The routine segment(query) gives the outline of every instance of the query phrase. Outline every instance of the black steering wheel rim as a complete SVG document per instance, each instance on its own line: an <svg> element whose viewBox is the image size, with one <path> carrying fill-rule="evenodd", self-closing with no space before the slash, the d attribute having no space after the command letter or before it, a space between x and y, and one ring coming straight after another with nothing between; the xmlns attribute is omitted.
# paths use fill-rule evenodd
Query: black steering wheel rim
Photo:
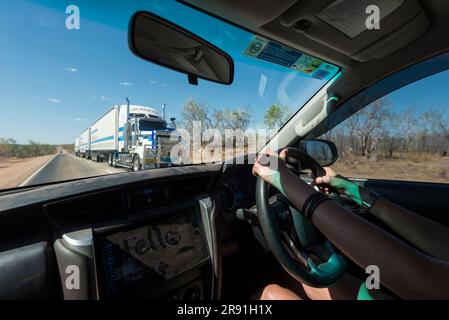
<svg viewBox="0 0 449 320"><path fill-rule="evenodd" d="M336 283L344 275L345 269L345 263L341 256L337 255L328 241L324 245L332 254L327 264L319 265L315 265L310 258L305 264L301 264L297 259L293 258L291 254L288 250L282 238L282 234L278 220L269 203L269 184L258 176L256 184L256 202L259 221L261 228L267 243L273 254L287 272L297 280L307 285L314 287L328 287ZM312 176L321 176L325 174L325 170L319 163L303 152L298 149L288 148L288 156L300 161L303 168L305 164L312 172Z"/></svg>

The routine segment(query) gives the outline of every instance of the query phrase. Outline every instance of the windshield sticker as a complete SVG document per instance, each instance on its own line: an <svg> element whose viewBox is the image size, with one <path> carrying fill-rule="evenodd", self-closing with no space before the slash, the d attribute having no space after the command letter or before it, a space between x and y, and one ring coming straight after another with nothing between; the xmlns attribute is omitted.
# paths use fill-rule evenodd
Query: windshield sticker
<svg viewBox="0 0 449 320"><path fill-rule="evenodd" d="M338 72L339 68L322 60L293 49L273 41L254 35L252 39L244 53L244 55L271 62L294 70L308 75L319 80L330 79Z"/></svg>

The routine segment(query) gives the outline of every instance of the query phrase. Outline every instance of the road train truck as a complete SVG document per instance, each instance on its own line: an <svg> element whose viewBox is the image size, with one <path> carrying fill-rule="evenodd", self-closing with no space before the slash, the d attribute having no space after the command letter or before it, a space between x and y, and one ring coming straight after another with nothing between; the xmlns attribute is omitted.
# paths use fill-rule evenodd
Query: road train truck
<svg viewBox="0 0 449 320"><path fill-rule="evenodd" d="M79 156L80 152L79 141L80 141L80 137L79 136L75 139L74 148L74 152L76 156Z"/></svg>
<svg viewBox="0 0 449 320"><path fill-rule="evenodd" d="M77 139L78 139L79 151L79 156L88 159L90 159L91 153L90 155L91 149L91 141L90 128L86 128L81 134Z"/></svg>
<svg viewBox="0 0 449 320"><path fill-rule="evenodd" d="M90 150L87 157L97 162L108 161L109 165L113 167L123 167L137 171L143 169L158 168L172 165L170 154L171 149L178 141L175 136L176 132L173 127L168 127L164 117L160 117L158 113L155 109L144 106L126 104L115 106L88 128L90 139ZM82 147L81 134L79 143L80 156L84 155Z"/></svg>

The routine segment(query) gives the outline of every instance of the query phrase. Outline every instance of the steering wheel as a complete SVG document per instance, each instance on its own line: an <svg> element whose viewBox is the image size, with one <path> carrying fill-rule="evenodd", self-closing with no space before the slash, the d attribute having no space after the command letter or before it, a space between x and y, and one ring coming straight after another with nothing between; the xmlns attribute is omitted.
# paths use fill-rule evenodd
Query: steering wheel
<svg viewBox="0 0 449 320"><path fill-rule="evenodd" d="M329 287L341 279L345 272L346 263L342 256L337 253L330 242L324 238L305 216L284 197L280 196L269 199L269 184L258 176L256 186L256 197L257 213L262 231L269 247L274 255L286 271L297 280L312 287ZM299 149L293 148L287 148L288 152L286 163L299 162L301 169L310 169L314 178L325 175L325 170L317 161ZM287 210L291 219L285 218Z"/></svg>

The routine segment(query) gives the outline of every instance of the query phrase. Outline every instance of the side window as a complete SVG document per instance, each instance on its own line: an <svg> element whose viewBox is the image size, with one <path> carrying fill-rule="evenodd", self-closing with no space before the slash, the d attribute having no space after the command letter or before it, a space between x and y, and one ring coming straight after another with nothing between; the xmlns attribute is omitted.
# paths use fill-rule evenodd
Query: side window
<svg viewBox="0 0 449 320"><path fill-rule="evenodd" d="M339 160L334 164L333 168L336 172L349 177L358 178L449 183L449 71L445 71L402 88L374 102L352 116L335 128L325 134L322 138L332 141L336 144L340 154Z"/></svg>

